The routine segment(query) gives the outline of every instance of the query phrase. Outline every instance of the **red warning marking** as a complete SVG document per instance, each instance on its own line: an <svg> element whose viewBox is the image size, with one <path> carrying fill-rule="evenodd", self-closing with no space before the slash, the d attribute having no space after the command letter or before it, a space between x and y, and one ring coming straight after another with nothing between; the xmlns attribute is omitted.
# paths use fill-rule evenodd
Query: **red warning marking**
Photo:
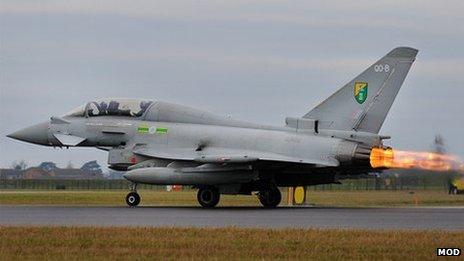
<svg viewBox="0 0 464 261"><path fill-rule="evenodd" d="M135 156L133 156L130 158L130 161L132 164L136 164L137 162L137 160Z"/></svg>

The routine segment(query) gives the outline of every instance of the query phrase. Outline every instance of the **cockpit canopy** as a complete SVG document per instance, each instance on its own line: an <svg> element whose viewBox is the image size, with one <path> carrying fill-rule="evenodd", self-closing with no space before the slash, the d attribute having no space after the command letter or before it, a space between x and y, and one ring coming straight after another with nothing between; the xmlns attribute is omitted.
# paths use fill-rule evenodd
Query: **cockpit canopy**
<svg viewBox="0 0 464 261"><path fill-rule="evenodd" d="M129 117L139 120L157 122L171 122L191 124L215 125L224 126L247 127L259 128L262 126L253 123L237 121L226 117L217 115L201 110L181 105L160 101L155 102L150 100L136 99L120 99L110 98L108 99L103 99L90 102L78 107L64 115L64 117L86 117L109 116L118 116L126 118Z"/></svg>
<svg viewBox="0 0 464 261"><path fill-rule="evenodd" d="M116 116L135 117L139 117L143 115L153 102L149 100L131 99L110 98L108 99L103 99L86 103L85 105L80 106L76 108L64 115L66 117L85 117L108 116Z"/></svg>

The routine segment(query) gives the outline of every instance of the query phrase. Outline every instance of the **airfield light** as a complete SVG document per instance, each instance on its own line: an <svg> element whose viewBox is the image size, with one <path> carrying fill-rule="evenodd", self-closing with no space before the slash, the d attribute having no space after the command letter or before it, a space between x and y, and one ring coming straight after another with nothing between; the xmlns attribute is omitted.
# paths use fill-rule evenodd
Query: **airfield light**
<svg viewBox="0 0 464 261"><path fill-rule="evenodd" d="M456 156L445 154L429 152L411 151L405 151L388 148L389 149L377 148L373 148L370 155L370 163L373 168L390 168L413 169L421 169L435 171L451 171L455 170L462 171L463 164Z"/></svg>

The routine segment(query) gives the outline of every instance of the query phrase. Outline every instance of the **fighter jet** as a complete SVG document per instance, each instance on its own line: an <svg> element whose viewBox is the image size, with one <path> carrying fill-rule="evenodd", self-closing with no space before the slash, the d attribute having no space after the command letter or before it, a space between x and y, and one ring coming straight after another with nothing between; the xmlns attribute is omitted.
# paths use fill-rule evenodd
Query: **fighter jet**
<svg viewBox="0 0 464 261"><path fill-rule="evenodd" d="M130 191L126 197L126 203L134 208L142 199L137 192L137 184L170 185L186 185L198 189L197 198L200 205L209 208L217 206L221 194L248 195L256 194L264 207L276 207L281 201L280 187L338 183L342 179L370 173L376 171L370 164L370 153L373 148L386 149L382 141L390 137L378 134L386 116L419 50L407 47L398 47L391 51L314 108L301 117L287 117L283 126L269 126L222 117L205 111L167 102L144 99L129 99L113 98L91 101L60 117L52 116L50 120L12 133L7 137L36 144L57 147L93 147L108 151L108 164L111 169L125 171L124 178L130 181Z"/></svg>

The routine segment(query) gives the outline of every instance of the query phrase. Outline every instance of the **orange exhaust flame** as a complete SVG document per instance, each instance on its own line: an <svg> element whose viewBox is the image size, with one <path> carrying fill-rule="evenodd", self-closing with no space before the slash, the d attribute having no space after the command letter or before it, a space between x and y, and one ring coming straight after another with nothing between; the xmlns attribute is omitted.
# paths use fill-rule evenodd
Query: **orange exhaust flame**
<svg viewBox="0 0 464 261"><path fill-rule="evenodd" d="M421 169L435 171L449 171L456 170L464 172L464 165L457 157L452 155L428 152L405 151L389 149L373 148L370 155L370 163L373 168L391 168L414 169Z"/></svg>

